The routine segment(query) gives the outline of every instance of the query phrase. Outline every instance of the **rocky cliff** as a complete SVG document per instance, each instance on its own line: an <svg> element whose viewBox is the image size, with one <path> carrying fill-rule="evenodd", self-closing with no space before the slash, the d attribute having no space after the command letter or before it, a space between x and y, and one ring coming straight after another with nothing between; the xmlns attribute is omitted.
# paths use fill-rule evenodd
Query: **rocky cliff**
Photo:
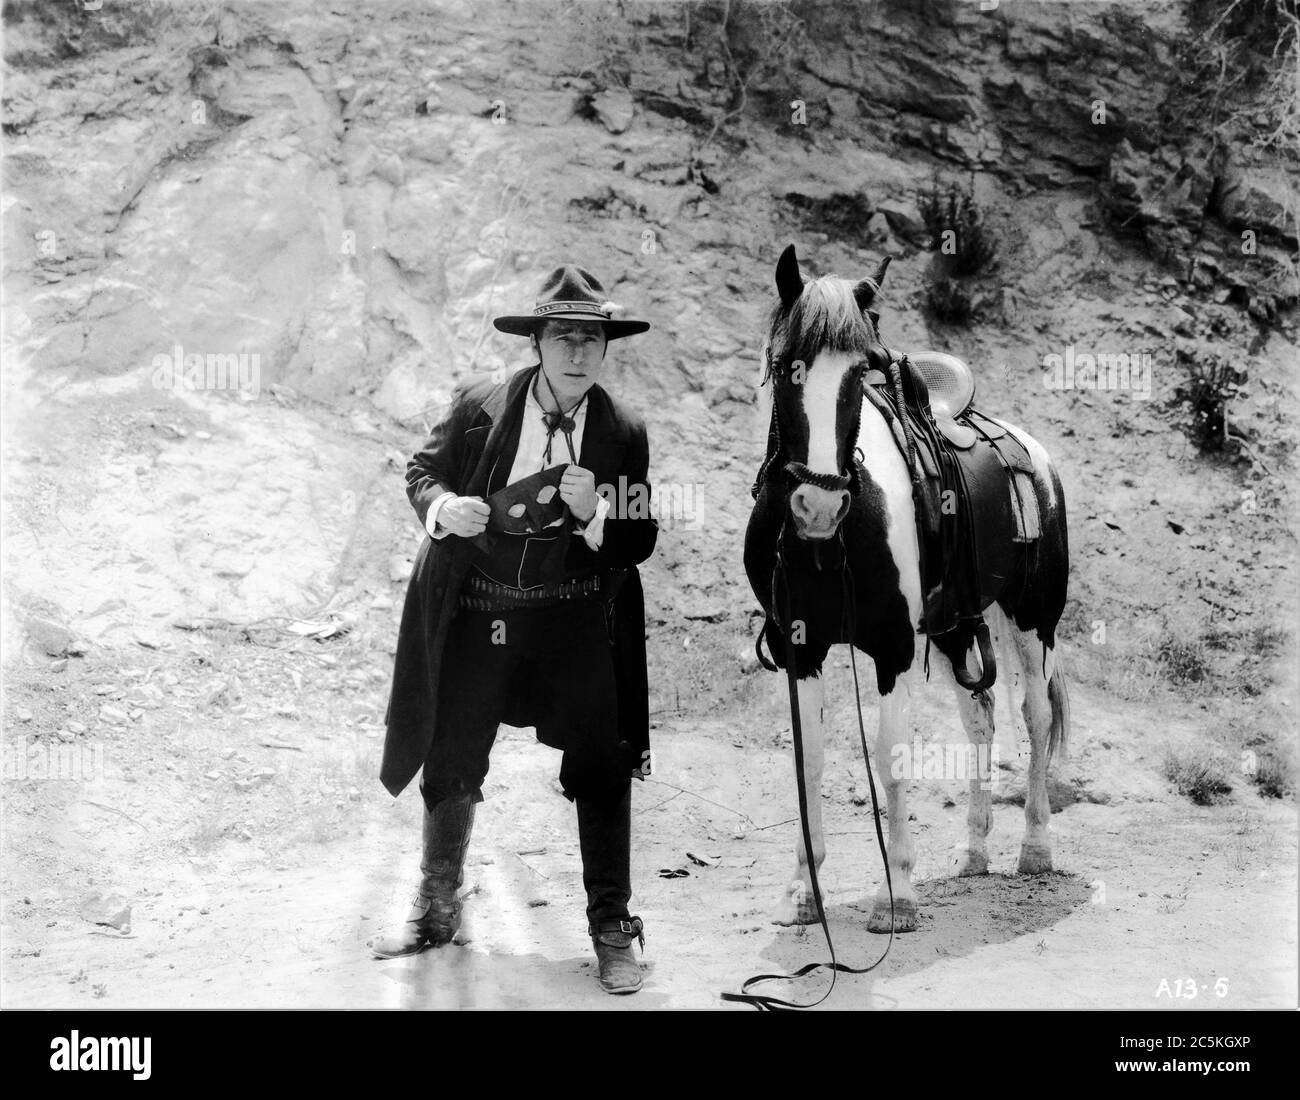
<svg viewBox="0 0 1300 1100"><path fill-rule="evenodd" d="M1293 600L1291 460L1295 399L1296 106L1294 22L1285 4L1261 0L1222 11L1206 3L889 2L209 4L5 3L5 316L11 607L99 643L166 637L178 616L238 621L327 610L368 616L382 645L418 531L400 490L403 461L460 378L526 364L525 344L491 328L492 315L528 306L543 273L569 257L590 266L653 333L611 351L610 382L649 418L654 478L666 492L665 537L649 572L657 673L681 666L680 646L707 645L741 675L741 689L686 662L681 690L722 705L744 688L753 601L739 572L739 544L763 431L754 408L758 348L776 254L792 240L813 271L856 275L886 252L895 256L882 308L884 331L898 347L942 346L974 363L984 406L1025 422L1059 459L1065 477L1076 561L1069 626L1080 637L1107 621L1120 648L1097 658L1099 677L1120 652L1158 658L1161 635L1220 640L1276 627L1279 603ZM998 246L996 265L971 281L976 313L970 329L942 324L923 308L934 239L919 199L935 179L969 185ZM1151 355L1155 395L1048 392L1040 382L1044 358L1070 347ZM1202 456L1185 435L1187 363L1232 364L1229 453ZM187 356L215 357L244 382L191 391L176 381ZM1210 641L1209 664L1230 676L1246 658Z"/></svg>

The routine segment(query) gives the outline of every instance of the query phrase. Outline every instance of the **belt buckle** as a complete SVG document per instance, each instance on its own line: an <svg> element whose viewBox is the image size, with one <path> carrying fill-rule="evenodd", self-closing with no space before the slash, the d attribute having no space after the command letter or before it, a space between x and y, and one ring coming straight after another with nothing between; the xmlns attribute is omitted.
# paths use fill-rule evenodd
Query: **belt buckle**
<svg viewBox="0 0 1300 1100"><path fill-rule="evenodd" d="M620 920L620 931L625 934L635 934L635 930L634 926L630 920Z"/></svg>

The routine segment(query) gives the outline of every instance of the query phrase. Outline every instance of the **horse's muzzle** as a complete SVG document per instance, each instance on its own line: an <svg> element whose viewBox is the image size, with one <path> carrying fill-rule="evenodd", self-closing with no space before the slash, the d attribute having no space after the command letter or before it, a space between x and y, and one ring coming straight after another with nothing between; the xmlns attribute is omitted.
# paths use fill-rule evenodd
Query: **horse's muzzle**
<svg viewBox="0 0 1300 1100"><path fill-rule="evenodd" d="M791 494L789 504L798 538L810 541L822 541L832 538L849 510L851 498L849 492L843 489L828 490L809 484L800 484Z"/></svg>

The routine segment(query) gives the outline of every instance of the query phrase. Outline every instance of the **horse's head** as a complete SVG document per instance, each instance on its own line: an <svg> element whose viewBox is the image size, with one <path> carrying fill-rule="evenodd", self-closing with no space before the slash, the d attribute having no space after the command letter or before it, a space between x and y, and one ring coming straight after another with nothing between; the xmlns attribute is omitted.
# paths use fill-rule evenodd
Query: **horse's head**
<svg viewBox="0 0 1300 1100"><path fill-rule="evenodd" d="M879 340L872 306L890 259L883 260L872 277L855 282L833 276L804 280L793 244L780 255L775 275L779 299L772 312L767 340L765 377L773 383L773 426L789 488L788 506L798 538L815 541L831 539L847 514L856 482L854 453L861 415L862 379L869 363L883 367L888 355ZM764 469L768 476L779 476L780 471Z"/></svg>

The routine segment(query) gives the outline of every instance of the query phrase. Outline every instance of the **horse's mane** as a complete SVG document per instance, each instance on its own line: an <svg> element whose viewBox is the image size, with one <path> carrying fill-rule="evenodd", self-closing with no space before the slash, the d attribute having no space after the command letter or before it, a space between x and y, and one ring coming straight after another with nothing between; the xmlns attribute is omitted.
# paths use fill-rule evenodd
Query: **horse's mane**
<svg viewBox="0 0 1300 1100"><path fill-rule="evenodd" d="M829 351L865 355L871 350L875 337L870 323L865 318L853 292L854 283L834 275L827 275L807 282L798 300L788 309L778 300L770 314L768 340L770 354L765 369L764 382L769 380L773 372L785 372L795 362L802 362L809 368L819 353Z"/></svg>

